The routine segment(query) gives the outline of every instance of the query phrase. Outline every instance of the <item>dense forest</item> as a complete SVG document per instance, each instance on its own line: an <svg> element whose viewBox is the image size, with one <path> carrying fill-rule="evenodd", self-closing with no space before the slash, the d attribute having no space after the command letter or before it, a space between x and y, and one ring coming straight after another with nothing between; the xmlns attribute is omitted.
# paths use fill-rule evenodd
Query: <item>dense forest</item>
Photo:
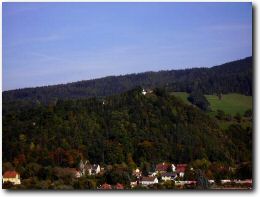
<svg viewBox="0 0 260 197"><path fill-rule="evenodd" d="M62 85L57 85L33 88L29 88L7 91L3 92L3 104L19 100L20 101L29 100L33 102L38 102L45 103L55 102L59 99L79 99L93 97L102 97L109 96L125 92L139 86L152 89L157 87L164 88L170 91L181 91L189 93L193 91L198 90L204 94L223 93L239 93L247 95L252 95L252 57L248 57L244 59L231 62L210 68L196 68L181 70L174 70L154 72L148 72L136 74L130 74L122 76L111 76L103 78L70 83Z"/></svg>
<svg viewBox="0 0 260 197"><path fill-rule="evenodd" d="M95 163L111 164L124 162L130 165L140 165L145 162L150 162L152 167L157 163L165 160L175 162L190 162L196 159L201 159L205 158L211 162L220 161L231 164L243 162L251 160L252 132L252 127L242 128L238 123L225 130L220 129L217 123L204 112L193 106L184 104L181 100L168 94L164 89L156 89L151 93L143 95L140 87L122 94L101 99L92 98L83 100L58 100L56 104L46 106L41 104L32 108L19 111L8 111L3 117L3 162L12 162L20 168L32 161L44 166L52 166L75 167L81 158L86 158Z"/></svg>

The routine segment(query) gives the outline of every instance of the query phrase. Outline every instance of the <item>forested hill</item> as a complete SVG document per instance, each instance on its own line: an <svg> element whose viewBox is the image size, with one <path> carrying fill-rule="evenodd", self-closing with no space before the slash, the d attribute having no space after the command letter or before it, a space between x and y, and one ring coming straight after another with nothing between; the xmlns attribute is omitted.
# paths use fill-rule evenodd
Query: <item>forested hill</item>
<svg viewBox="0 0 260 197"><path fill-rule="evenodd" d="M168 94L165 90L155 88L153 92L143 96L141 87L119 95L108 97L103 101L95 98L76 100L59 101L54 105L47 106L40 104L32 108L19 111L10 109L3 117L3 152L3 162L13 162L18 166L22 175L26 173L26 165L32 161L43 166L51 166L76 167L81 157L96 163L112 164L125 162L130 166L135 164L140 165L144 162L148 162L153 165L161 161L169 161L182 163L205 158L211 161L220 161L230 163L237 163L251 160L252 132L251 126L245 129L238 125L230 126L225 132L219 128L217 122L205 113L191 105L187 105L177 98Z"/></svg>
<svg viewBox="0 0 260 197"><path fill-rule="evenodd" d="M118 94L129 90L137 86L141 86L145 88L165 87L168 91L179 91L190 92L196 89L200 90L205 94L210 94L219 92L224 93L228 93L232 92L241 93L247 95L252 95L252 57L248 57L244 59L231 62L210 68L196 68L181 70L176 70L153 72L148 72L136 74L132 74L121 76L111 76L103 78L58 85L33 88L28 88L3 92L3 101L4 103L12 101L22 100L39 101L45 103L59 99L78 99L92 97L100 97Z"/></svg>

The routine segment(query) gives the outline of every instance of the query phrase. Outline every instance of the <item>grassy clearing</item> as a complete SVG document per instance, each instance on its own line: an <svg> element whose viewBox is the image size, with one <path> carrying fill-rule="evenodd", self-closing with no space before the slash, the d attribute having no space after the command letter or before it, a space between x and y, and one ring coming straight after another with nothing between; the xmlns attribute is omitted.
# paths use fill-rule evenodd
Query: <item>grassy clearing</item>
<svg viewBox="0 0 260 197"><path fill-rule="evenodd" d="M205 95L207 99L210 103L213 113L217 111L218 110L222 110L226 113L228 114L235 115L236 113L240 113L242 116L246 110L251 109L252 109L252 96L247 96L239 94L231 93L233 94L226 94L222 95L222 99L220 101L216 95Z"/></svg>
<svg viewBox="0 0 260 197"><path fill-rule="evenodd" d="M187 104L191 104L187 99L189 95L188 93L184 92L173 92L170 94L180 98Z"/></svg>
<svg viewBox="0 0 260 197"><path fill-rule="evenodd" d="M216 95L205 95L210 104L212 111L211 113L210 111L210 115L215 115L217 110L223 110L225 113L230 114L233 116L237 113L240 113L242 116L246 110L251 109L252 109L252 96L247 96L240 94L232 93L230 94L226 94L222 95L222 99L220 101ZM188 93L184 92L172 92L171 94L182 99L185 103L190 104L187 98L189 95Z"/></svg>

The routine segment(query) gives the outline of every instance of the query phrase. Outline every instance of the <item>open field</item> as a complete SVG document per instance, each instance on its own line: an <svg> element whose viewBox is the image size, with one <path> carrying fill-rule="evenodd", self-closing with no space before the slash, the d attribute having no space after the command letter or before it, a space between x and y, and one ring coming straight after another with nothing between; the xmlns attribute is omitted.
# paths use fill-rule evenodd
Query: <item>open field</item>
<svg viewBox="0 0 260 197"><path fill-rule="evenodd" d="M180 98L187 104L191 104L187 99L189 95L188 93L184 92L173 92L170 94Z"/></svg>
<svg viewBox="0 0 260 197"><path fill-rule="evenodd" d="M235 115L236 113L240 113L242 116L246 110L251 109L252 109L252 96L247 96L239 94L231 93L233 94L226 94L222 95L222 99L220 101L216 95L205 95L207 99L210 103L212 111L214 112L218 110L222 110L226 113L228 114Z"/></svg>
<svg viewBox="0 0 260 197"><path fill-rule="evenodd" d="M240 113L242 116L246 110L254 108L253 107L252 96L247 96L240 94L233 93L229 94L224 94L223 93L222 98L220 101L216 95L205 95L210 104L212 111L213 112L210 113L215 114L217 110L222 110L226 113L228 114L235 115L236 113ZM184 92L174 92L170 94L177 96L182 99L185 103L189 103L189 100L188 102L187 98L189 95L188 93Z"/></svg>

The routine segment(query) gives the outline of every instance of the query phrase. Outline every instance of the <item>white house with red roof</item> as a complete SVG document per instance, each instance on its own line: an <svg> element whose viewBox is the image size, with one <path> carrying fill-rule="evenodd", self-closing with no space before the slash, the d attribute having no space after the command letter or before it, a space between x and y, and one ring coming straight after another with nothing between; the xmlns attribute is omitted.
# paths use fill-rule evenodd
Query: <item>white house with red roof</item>
<svg viewBox="0 0 260 197"><path fill-rule="evenodd" d="M141 184L145 186L154 184L158 183L158 179L155 177L142 177L141 181L140 182Z"/></svg>
<svg viewBox="0 0 260 197"><path fill-rule="evenodd" d="M155 169L156 174L161 173L165 173L169 171L175 172L176 168L174 164L166 163L168 162L162 162L164 163L160 163L156 165L156 171Z"/></svg>
<svg viewBox="0 0 260 197"><path fill-rule="evenodd" d="M184 177L185 172L187 167L187 164L177 164L176 169L177 175L178 173L180 177Z"/></svg>
<svg viewBox="0 0 260 197"><path fill-rule="evenodd" d="M15 171L6 171L3 176L3 183L10 182L14 184L15 185L21 184L20 175L20 174Z"/></svg>

